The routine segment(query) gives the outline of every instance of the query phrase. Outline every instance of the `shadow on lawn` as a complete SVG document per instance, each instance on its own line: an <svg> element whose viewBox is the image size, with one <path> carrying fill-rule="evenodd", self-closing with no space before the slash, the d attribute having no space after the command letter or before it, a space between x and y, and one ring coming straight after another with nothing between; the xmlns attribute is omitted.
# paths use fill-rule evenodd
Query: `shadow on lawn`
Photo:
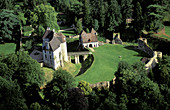
<svg viewBox="0 0 170 110"><path fill-rule="evenodd" d="M75 77L79 76L80 75L81 75L87 71L87 68L88 70L91 66L94 60L94 59L93 55L88 55L87 59L84 61L82 61L81 66L81 68L79 72Z"/></svg>
<svg viewBox="0 0 170 110"><path fill-rule="evenodd" d="M138 46L125 46L127 47L123 47L129 50L132 50L139 53L135 55L133 56L144 57L150 58L150 56L141 50L137 49Z"/></svg>

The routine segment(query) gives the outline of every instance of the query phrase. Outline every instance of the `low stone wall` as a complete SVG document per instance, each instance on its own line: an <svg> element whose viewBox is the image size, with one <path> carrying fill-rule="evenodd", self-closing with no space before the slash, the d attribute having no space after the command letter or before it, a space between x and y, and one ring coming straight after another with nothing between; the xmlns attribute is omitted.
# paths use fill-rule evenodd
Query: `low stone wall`
<svg viewBox="0 0 170 110"><path fill-rule="evenodd" d="M113 81L108 81L98 82L94 84L90 84L90 87L93 88L103 88L101 87L106 88L110 88L110 86L115 84L116 77L111 80Z"/></svg>
<svg viewBox="0 0 170 110"><path fill-rule="evenodd" d="M158 59L156 58L162 58L162 52L156 51L154 51L154 55L145 66L146 70L149 72L149 70L155 67L158 62Z"/></svg>
<svg viewBox="0 0 170 110"><path fill-rule="evenodd" d="M155 67L158 62L158 58L157 60L158 56L160 58L162 58L162 52L157 51L153 51L149 46L147 43L147 39L145 38L139 38L138 41L138 49L139 49L145 52L146 53L152 57L148 60L150 61L145 65L146 70L149 72L149 70Z"/></svg>
<svg viewBox="0 0 170 110"><path fill-rule="evenodd" d="M153 50L151 49L147 43L147 39L145 38L139 38L138 41L138 49L142 50L143 51L152 57L155 56L153 54Z"/></svg>
<svg viewBox="0 0 170 110"><path fill-rule="evenodd" d="M73 39L78 38L79 38L79 35L75 35L77 36L69 36L69 38L75 38Z"/></svg>

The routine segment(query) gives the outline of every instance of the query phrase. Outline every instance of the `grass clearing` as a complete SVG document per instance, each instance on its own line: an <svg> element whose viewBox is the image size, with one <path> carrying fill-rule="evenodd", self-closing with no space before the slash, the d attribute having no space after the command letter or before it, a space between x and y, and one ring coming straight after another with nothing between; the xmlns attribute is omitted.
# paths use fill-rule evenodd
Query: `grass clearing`
<svg viewBox="0 0 170 110"><path fill-rule="evenodd" d="M92 84L98 82L105 81L109 81L114 78L114 74L117 70L118 66L118 63L121 61L126 61L131 64L135 63L136 62L140 61L140 60L143 56L141 55L137 52L136 51L125 48L125 46L123 45L116 45L106 44L103 46L101 46L97 48L94 48L95 52L93 53L94 57L94 61L92 65L85 73L81 75L76 77L76 82L78 82L82 80L84 80ZM120 55L123 58L119 58Z"/></svg>
<svg viewBox="0 0 170 110"><path fill-rule="evenodd" d="M64 66L65 67L61 68L67 71L72 75L75 76L77 74L78 74L79 71L81 67L81 64L75 64L67 62L64 62Z"/></svg>
<svg viewBox="0 0 170 110"><path fill-rule="evenodd" d="M14 43L3 43L5 44L0 44L0 54L8 54L15 53L16 48L16 44Z"/></svg>
<svg viewBox="0 0 170 110"><path fill-rule="evenodd" d="M66 36L75 36L76 34L75 30L70 30L68 31L62 31L62 33Z"/></svg>
<svg viewBox="0 0 170 110"><path fill-rule="evenodd" d="M44 67L42 68L45 73L45 78L46 82L50 82L53 78L53 76L54 70L50 68Z"/></svg>

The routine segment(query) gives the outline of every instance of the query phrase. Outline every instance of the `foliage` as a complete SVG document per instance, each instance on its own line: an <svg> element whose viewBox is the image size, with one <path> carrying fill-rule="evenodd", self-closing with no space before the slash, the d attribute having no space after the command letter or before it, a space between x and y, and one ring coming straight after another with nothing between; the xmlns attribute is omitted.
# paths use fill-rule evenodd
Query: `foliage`
<svg viewBox="0 0 170 110"><path fill-rule="evenodd" d="M78 87L79 88L82 90L85 95L89 95L92 91L92 88L90 87L88 82L82 80L82 81L79 82Z"/></svg>
<svg viewBox="0 0 170 110"><path fill-rule="evenodd" d="M85 0L84 3L84 19L83 20L85 25L88 26L91 21L90 12L90 7L89 9L90 4L89 3L90 1L89 0Z"/></svg>
<svg viewBox="0 0 170 110"><path fill-rule="evenodd" d="M67 71L60 69L56 71L55 72L53 78L53 80L49 83L47 85L45 89L44 90L45 95L45 99L48 99L51 103L55 104L52 106L59 108L57 107L65 108L69 106L68 95L68 89L72 88L73 87L73 83L72 82L74 81L72 75L67 72ZM60 106L60 107L58 106L59 104Z"/></svg>
<svg viewBox="0 0 170 110"><path fill-rule="evenodd" d="M33 110L41 110L41 107L38 102L34 102L36 103L32 103L30 106L30 109Z"/></svg>
<svg viewBox="0 0 170 110"><path fill-rule="evenodd" d="M27 40L25 44L25 48L26 50L30 50L32 47L32 40Z"/></svg>
<svg viewBox="0 0 170 110"><path fill-rule="evenodd" d="M4 100L0 100L0 108L4 108L2 109L7 110L10 108L11 109L23 109L27 110L28 109L26 104L25 101L26 101L23 97L22 92L19 86L16 82L12 82L11 80L7 80L3 78L0 75L0 98Z"/></svg>
<svg viewBox="0 0 170 110"><path fill-rule="evenodd" d="M140 3L138 2L137 1L136 6L134 12L134 23L133 21L135 30L138 34L138 36L139 38L141 34L141 30L145 29L144 28L144 23L145 25L144 20L142 13L142 8Z"/></svg>
<svg viewBox="0 0 170 110"><path fill-rule="evenodd" d="M119 5L117 1L118 0L111 0L110 3L107 16L108 24L107 23L108 27L107 30L110 31L115 31L116 30L117 32L116 27L118 27L122 21L121 18L122 20L122 15L121 14Z"/></svg>
<svg viewBox="0 0 170 110"><path fill-rule="evenodd" d="M118 99L120 102L121 103L124 103L127 107L127 108L131 109L132 106L139 109L144 109L142 105L143 102L147 102L147 104L146 106L150 108L148 109L159 109L165 106L163 105L167 103L164 103L164 99L160 92L158 84L157 84L152 81L147 77L145 69L143 65L139 63L132 65L133 69L124 68L120 68L117 73L116 76L116 81L115 86L116 94L118 95ZM121 100L122 96L122 94L125 99L122 100L124 102L121 102ZM122 66L125 67L128 65L126 64ZM124 100L126 99L127 101Z"/></svg>
<svg viewBox="0 0 170 110"><path fill-rule="evenodd" d="M12 36L14 27L18 24L18 22L17 15L15 15L13 10L2 9L0 12L0 34L1 34L0 38L0 42L1 42L7 39L10 40L12 40L13 37Z"/></svg>
<svg viewBox="0 0 170 110"><path fill-rule="evenodd" d="M9 9L9 10L13 9L15 0L1 0L0 3L0 9Z"/></svg>
<svg viewBox="0 0 170 110"><path fill-rule="evenodd" d="M150 5L147 7L149 11L148 12L148 19L150 19L149 22L150 24L149 25L150 27L148 28L152 31L153 29L154 32L158 32L157 31L161 26L162 28L163 23L162 25L163 18L163 14L164 10L163 6L155 4L154 5Z"/></svg>
<svg viewBox="0 0 170 110"><path fill-rule="evenodd" d="M88 106L87 101L87 99L83 93L82 95L83 91L81 89L77 88L73 88L69 90L69 99L70 109L73 110L76 108L76 109L81 110L87 110Z"/></svg>
<svg viewBox="0 0 170 110"><path fill-rule="evenodd" d="M93 27L95 31L96 29L96 32L99 28L99 24L97 19L94 19Z"/></svg>
<svg viewBox="0 0 170 110"><path fill-rule="evenodd" d="M29 86L33 84L38 84L36 85L41 86L44 81L44 74L42 70L40 69L40 65L28 55L23 52L19 52L16 54L11 54L6 57L3 60L2 58L2 63L5 63L8 67L12 73L10 77L12 77L12 79L17 79L20 85L21 84L23 86Z"/></svg>
<svg viewBox="0 0 170 110"><path fill-rule="evenodd" d="M77 33L80 34L83 29L82 22L81 23L80 18L77 22L76 26L77 28Z"/></svg>
<svg viewBox="0 0 170 110"><path fill-rule="evenodd" d="M86 28L86 33L89 33L90 32L88 28Z"/></svg>
<svg viewBox="0 0 170 110"><path fill-rule="evenodd" d="M57 13L56 14L55 10L52 6L46 5L40 4L42 5L39 5L35 7L33 12L31 12L31 17L29 22L33 25L34 28L36 28L38 24L38 30L36 30L41 32L41 36L43 34L42 32L48 27L52 28L50 29L55 29L55 31L58 31L59 29L59 27L57 23L57 17L56 19Z"/></svg>

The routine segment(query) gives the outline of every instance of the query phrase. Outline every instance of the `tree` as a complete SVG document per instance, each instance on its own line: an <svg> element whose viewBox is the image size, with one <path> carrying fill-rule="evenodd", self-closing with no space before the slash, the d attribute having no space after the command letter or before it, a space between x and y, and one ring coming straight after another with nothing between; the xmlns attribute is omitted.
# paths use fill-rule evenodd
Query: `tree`
<svg viewBox="0 0 170 110"><path fill-rule="evenodd" d="M17 15L14 14L14 11L5 9L2 9L0 12L0 34L1 34L0 38L0 42L7 40L12 40L13 36L12 38L13 32L13 30L16 25L18 25L19 22L17 18Z"/></svg>
<svg viewBox="0 0 170 110"><path fill-rule="evenodd" d="M18 70L15 72L15 76L18 80L19 83L26 86L31 86L33 84L37 84L40 88L44 82L44 73L41 69L39 63L33 59L28 55L23 52L18 52L20 53L17 53L18 58L19 66Z"/></svg>
<svg viewBox="0 0 170 110"><path fill-rule="evenodd" d="M99 24L97 19L94 19L93 27L95 31L96 29L96 32L99 28Z"/></svg>
<svg viewBox="0 0 170 110"><path fill-rule="evenodd" d="M11 54L6 57L2 58L1 61L3 63L5 63L4 66L2 67L5 67L5 65L6 64L8 68L11 72L12 73L9 73L12 78L12 80L15 80L15 78L22 87L28 86L26 87L33 85L33 84L37 84L39 87L42 86L42 85L44 81L44 73L41 69L40 66L37 61L33 60L30 56L23 52L17 52L19 53L14 54L16 53Z"/></svg>
<svg viewBox="0 0 170 110"><path fill-rule="evenodd" d="M85 0L84 7L84 19L83 20L85 25L88 26L91 21L90 10L89 6L90 8L90 4L89 0Z"/></svg>
<svg viewBox="0 0 170 110"><path fill-rule="evenodd" d="M122 17L122 24L121 25L123 29L121 30L124 30L126 25L125 22L126 24L126 19L131 18L132 18L132 13L133 7L132 0L120 0L120 5Z"/></svg>
<svg viewBox="0 0 170 110"><path fill-rule="evenodd" d="M164 7L160 5L154 4L155 5L150 5L146 8L148 8L148 15L147 13L148 17L148 21L149 25L148 24L149 30L156 32L158 31L158 29L163 27L163 22L162 24L163 21Z"/></svg>
<svg viewBox="0 0 170 110"><path fill-rule="evenodd" d="M36 6L33 12L31 12L31 17L29 21L38 32L39 36L40 36L44 33L43 31L48 27L52 28L50 29L55 29L56 33L59 29L59 27L57 23L57 13L55 11L54 7L47 5L41 4L37 6ZM40 30L42 31L39 31Z"/></svg>
<svg viewBox="0 0 170 110"><path fill-rule="evenodd" d="M144 24L145 24L142 12L142 8L139 2L137 2L136 5L134 12L134 23L133 21L135 30L137 33L139 38L141 35L141 30L145 29L144 28ZM146 21L146 20L145 19L145 21Z"/></svg>
<svg viewBox="0 0 170 110"><path fill-rule="evenodd" d="M7 9L12 10L14 6L15 1L13 0L1 0L0 3L0 9Z"/></svg>
<svg viewBox="0 0 170 110"><path fill-rule="evenodd" d="M84 96L86 95L84 95L82 90L78 88L73 88L69 90L69 101L70 109L73 110L76 108L76 109L81 110L87 110L88 106L86 97Z"/></svg>
<svg viewBox="0 0 170 110"><path fill-rule="evenodd" d="M108 5L107 2L102 3L104 2L100 3L102 4L100 10L100 22L98 23L100 23L102 28L104 28L105 24L106 20L105 22L105 17L107 14L106 13L108 9Z"/></svg>
<svg viewBox="0 0 170 110"><path fill-rule="evenodd" d="M60 69L56 71L55 72L53 78L53 80L49 83L47 85L45 89L44 88L45 98L47 101L48 99L51 105L52 103L51 107L52 105L55 109L58 108L64 108L62 109L69 107L68 92L68 90L72 88L73 86L73 82L74 80L71 74L70 75L67 71Z"/></svg>
<svg viewBox="0 0 170 110"><path fill-rule="evenodd" d="M134 64L131 68L133 67L133 69L124 68L124 69L122 68L127 66L123 64L122 62L122 65L121 70L118 70L118 73L114 75L116 75L116 77L115 90L118 97L118 103L122 103L124 105L122 106L127 106L128 109L139 108L143 109L145 104L144 102L148 102L146 106L150 109L156 109L165 108L164 98L161 94L158 84L157 84L150 80L147 76L146 71L143 64L142 63ZM122 99L123 97L123 101Z"/></svg>
<svg viewBox="0 0 170 110"><path fill-rule="evenodd" d="M83 89L83 93L86 95L88 95L92 92L92 88L90 87L88 82L84 81L80 81L78 85L78 89L79 87L82 91Z"/></svg>
<svg viewBox="0 0 170 110"><path fill-rule="evenodd" d="M77 22L76 26L77 28L77 33L80 34L83 29L82 22L81 23L80 18Z"/></svg>
<svg viewBox="0 0 170 110"><path fill-rule="evenodd" d="M38 102L34 102L36 103L32 103L30 107L31 110L41 110L41 107Z"/></svg>
<svg viewBox="0 0 170 110"><path fill-rule="evenodd" d="M106 29L109 31L116 31L114 30L118 31L119 30L115 28L118 27L122 21L121 18L122 20L122 16L120 10L120 6L118 4L117 0L111 0L110 3L107 16L108 23L107 24L108 28Z"/></svg>
<svg viewBox="0 0 170 110"><path fill-rule="evenodd" d="M26 101L23 96L22 93L22 92L19 86L16 82L12 82L11 80L7 80L3 78L0 75L0 99L1 97L0 104L0 108L3 108L4 110L13 109L21 109L28 110L27 106L25 102Z"/></svg>

